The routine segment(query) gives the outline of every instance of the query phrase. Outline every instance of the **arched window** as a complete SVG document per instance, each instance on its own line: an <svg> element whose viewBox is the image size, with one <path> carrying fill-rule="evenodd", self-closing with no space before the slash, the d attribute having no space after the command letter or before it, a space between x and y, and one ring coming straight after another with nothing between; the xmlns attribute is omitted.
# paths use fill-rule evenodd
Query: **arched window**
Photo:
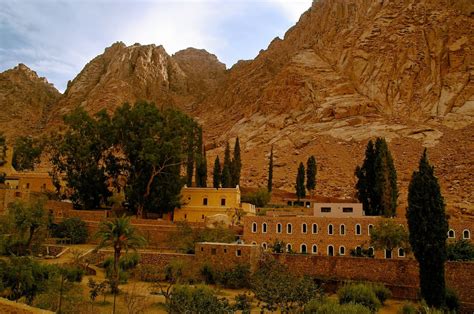
<svg viewBox="0 0 474 314"><path fill-rule="evenodd" d="M392 259L392 250L385 249L385 258L388 259Z"/></svg>
<svg viewBox="0 0 474 314"><path fill-rule="evenodd" d="M292 225L293 224L289 223L287 225L287 234L291 234L292 232Z"/></svg>
<svg viewBox="0 0 474 314"><path fill-rule="evenodd" d="M329 235L333 235L333 226L334 225L330 224L328 226L328 233Z"/></svg>
<svg viewBox="0 0 474 314"><path fill-rule="evenodd" d="M455 231L452 229L451 228L448 232L448 238L455 238Z"/></svg>
<svg viewBox="0 0 474 314"><path fill-rule="evenodd" d="M278 223L276 227L276 232L278 233L282 233L282 224L280 223Z"/></svg>
<svg viewBox="0 0 474 314"><path fill-rule="evenodd" d="M466 228L463 232L463 239L470 239L470 231L467 229Z"/></svg>
<svg viewBox="0 0 474 314"><path fill-rule="evenodd" d="M302 229L301 229L303 234L306 234L307 232L307 224L305 223L302 224Z"/></svg>
<svg viewBox="0 0 474 314"><path fill-rule="evenodd" d="M288 253L291 253L292 251L292 245L289 243L288 243L286 248Z"/></svg>
<svg viewBox="0 0 474 314"><path fill-rule="evenodd" d="M398 251L398 257L405 257L405 252L403 248L399 248Z"/></svg>
<svg viewBox="0 0 474 314"><path fill-rule="evenodd" d="M312 232L313 234L317 234L318 232L318 225L315 223L313 223L312 226Z"/></svg>
<svg viewBox="0 0 474 314"><path fill-rule="evenodd" d="M357 235L361 235L361 226L360 224L356 224L355 233Z"/></svg>
<svg viewBox="0 0 474 314"><path fill-rule="evenodd" d="M372 230L374 226L372 225L374 224L369 224L368 227L368 235L370 236Z"/></svg>
<svg viewBox="0 0 474 314"><path fill-rule="evenodd" d="M255 233L257 232L257 224L258 223L254 222L252 224L252 232Z"/></svg>
<svg viewBox="0 0 474 314"><path fill-rule="evenodd" d="M344 246L340 246L339 249L339 255L345 255L345 247Z"/></svg>
<svg viewBox="0 0 474 314"><path fill-rule="evenodd" d="M340 226L340 235L345 235L345 226L346 225L342 224Z"/></svg>
<svg viewBox="0 0 474 314"><path fill-rule="evenodd" d="M301 244L300 251L302 254L306 254L307 252L307 248L306 244Z"/></svg>
<svg viewBox="0 0 474 314"><path fill-rule="evenodd" d="M373 247L369 247L368 249L368 253L369 257L375 256L374 255L375 252Z"/></svg>
<svg viewBox="0 0 474 314"><path fill-rule="evenodd" d="M318 250L317 246L318 245L314 244L312 246L312 252L313 254L317 254Z"/></svg>
<svg viewBox="0 0 474 314"><path fill-rule="evenodd" d="M262 226L262 233L267 233L267 223L263 223Z"/></svg>
<svg viewBox="0 0 474 314"><path fill-rule="evenodd" d="M356 256L362 256L362 247L360 246L358 246L355 248L356 252Z"/></svg>
<svg viewBox="0 0 474 314"><path fill-rule="evenodd" d="M265 251L267 248L267 244L268 243L262 242L261 246Z"/></svg>
<svg viewBox="0 0 474 314"><path fill-rule="evenodd" d="M332 245L328 245L327 250L327 255L330 256L334 256L334 246Z"/></svg>
<svg viewBox="0 0 474 314"><path fill-rule="evenodd" d="M257 245L257 242L253 241L252 242L251 244L253 245Z"/></svg>

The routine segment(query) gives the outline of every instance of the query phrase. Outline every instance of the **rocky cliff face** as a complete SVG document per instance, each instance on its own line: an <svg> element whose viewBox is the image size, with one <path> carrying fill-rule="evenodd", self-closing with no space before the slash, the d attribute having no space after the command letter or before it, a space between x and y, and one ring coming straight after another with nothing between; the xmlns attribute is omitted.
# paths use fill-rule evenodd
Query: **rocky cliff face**
<svg viewBox="0 0 474 314"><path fill-rule="evenodd" d="M61 94L56 90L52 84L49 84L45 78L41 78L33 71L23 64L19 65L0 74L0 130L6 135L8 140L15 136L33 134L40 132L45 127L46 117L49 113L50 109L57 101Z"/></svg>
<svg viewBox="0 0 474 314"><path fill-rule="evenodd" d="M53 122L58 122L58 119L78 106L85 108L89 113L95 113L102 109L111 111L124 102L134 102L138 100L150 101L160 105L176 106L185 109L194 105L206 95L212 93L224 75L225 65L219 62L215 56L204 51L190 48L179 52L174 56L169 56L162 46L148 45L144 46L137 44L128 47L124 44L119 42L106 49L103 54L98 56L88 63L75 79L68 83L64 96L55 107L55 111L51 115Z"/></svg>

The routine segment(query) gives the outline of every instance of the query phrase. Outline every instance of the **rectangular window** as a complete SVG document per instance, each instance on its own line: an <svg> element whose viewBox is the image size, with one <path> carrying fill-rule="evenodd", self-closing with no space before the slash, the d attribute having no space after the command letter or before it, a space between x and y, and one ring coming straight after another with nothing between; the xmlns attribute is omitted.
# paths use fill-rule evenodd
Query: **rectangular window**
<svg viewBox="0 0 474 314"><path fill-rule="evenodd" d="M227 199L223 198L221 200L221 206L225 206L226 204L226 200Z"/></svg>
<svg viewBox="0 0 474 314"><path fill-rule="evenodd" d="M353 208L351 207L343 207L343 212L346 213L351 213L353 212Z"/></svg>
<svg viewBox="0 0 474 314"><path fill-rule="evenodd" d="M326 213L330 213L331 211L331 207L322 207L321 210L321 212Z"/></svg>
<svg viewBox="0 0 474 314"><path fill-rule="evenodd" d="M216 248L211 248L211 253L212 255L216 255Z"/></svg>
<svg viewBox="0 0 474 314"><path fill-rule="evenodd" d="M237 250L236 251L236 256L240 257L241 255L241 250L239 249Z"/></svg>
<svg viewBox="0 0 474 314"><path fill-rule="evenodd" d="M203 205L206 206L208 205L208 198L203 198Z"/></svg>

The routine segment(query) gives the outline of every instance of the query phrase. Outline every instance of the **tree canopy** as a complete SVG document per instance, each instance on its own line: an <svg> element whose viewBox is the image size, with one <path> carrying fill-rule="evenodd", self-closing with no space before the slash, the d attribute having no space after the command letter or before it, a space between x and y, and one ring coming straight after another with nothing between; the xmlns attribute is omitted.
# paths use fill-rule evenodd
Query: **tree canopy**
<svg viewBox="0 0 474 314"><path fill-rule="evenodd" d="M408 234L404 226L397 223L389 219L382 220L372 228L370 232L371 240L371 244L377 249L383 249L391 251L396 248L402 248L406 251L409 247L408 238Z"/></svg>
<svg viewBox="0 0 474 314"><path fill-rule="evenodd" d="M312 193L316 187L316 180L317 170L316 157L312 156L308 158L307 162L306 175L307 179L306 188Z"/></svg>
<svg viewBox="0 0 474 314"><path fill-rule="evenodd" d="M221 171L221 167L219 157L217 155L214 163L213 174L213 187L217 189L218 188L220 187L221 183L221 175L222 177Z"/></svg>
<svg viewBox="0 0 474 314"><path fill-rule="evenodd" d="M408 206L406 214L409 228L409 240L416 259L418 260L419 264L421 294L429 306L442 307L445 305L445 299L446 291L444 273L444 264L447 258L446 243L448 228L448 224L445 212L445 205L438 181L434 174L434 167L429 164L426 149L425 149L420 160L418 170L414 171L409 185L408 198Z"/></svg>
<svg viewBox="0 0 474 314"><path fill-rule="evenodd" d="M221 176L221 184L223 188L228 188L232 187L232 172L231 174L232 168L232 163L230 155L230 149L229 142L227 142L225 148L224 159Z"/></svg>
<svg viewBox="0 0 474 314"><path fill-rule="evenodd" d="M302 197L303 199L306 195L305 184L305 169L303 164L302 161L299 165L297 173L296 182L295 189L296 187L296 195L299 201Z"/></svg>
<svg viewBox="0 0 474 314"><path fill-rule="evenodd" d="M40 161L40 158L43 151L43 145L42 141L35 139L31 137L18 137L15 141L13 152L13 156L12 165L15 169L19 171L26 170L33 170Z"/></svg>

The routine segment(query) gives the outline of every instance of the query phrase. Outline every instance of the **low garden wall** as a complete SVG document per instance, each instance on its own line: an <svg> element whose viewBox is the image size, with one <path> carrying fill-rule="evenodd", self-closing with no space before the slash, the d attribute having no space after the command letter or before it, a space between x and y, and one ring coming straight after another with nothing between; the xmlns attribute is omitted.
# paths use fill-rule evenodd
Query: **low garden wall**
<svg viewBox="0 0 474 314"><path fill-rule="evenodd" d="M47 310L44 310L29 306L25 304L8 300L3 298L0 298L0 313L13 314L51 314L55 313Z"/></svg>

